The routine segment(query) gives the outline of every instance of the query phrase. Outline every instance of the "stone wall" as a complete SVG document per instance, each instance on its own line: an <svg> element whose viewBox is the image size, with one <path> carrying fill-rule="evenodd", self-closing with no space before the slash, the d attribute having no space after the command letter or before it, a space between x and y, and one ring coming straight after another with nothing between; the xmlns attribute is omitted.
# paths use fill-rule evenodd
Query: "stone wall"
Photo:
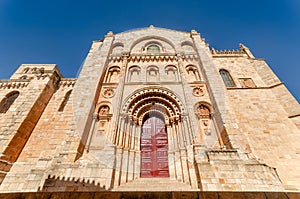
<svg viewBox="0 0 300 199"><path fill-rule="evenodd" d="M227 88L226 94L229 98L227 105L231 113L236 116L235 126L239 129L238 134L240 146L240 150L246 151L254 156L259 160L272 167L276 168L280 178L287 189L299 189L299 175L300 171L298 165L300 164L299 159L299 146L295 140L300 140L299 128L299 124L297 114L299 114L299 104L272 72L265 62L261 60L240 58L216 58L214 61L219 69L224 68L228 70L237 86L232 88ZM251 78L256 86L245 88L241 83L241 78ZM290 118L291 115L296 115L296 118Z"/></svg>
<svg viewBox="0 0 300 199"><path fill-rule="evenodd" d="M300 149L298 145L300 138L300 106L268 66L264 60L255 58L247 47L241 45L238 51L221 51L211 50L197 31L183 32L151 27L118 34L108 33L103 41L94 42L77 80L63 78L56 65L21 65L9 80L0 81L0 100L13 90L21 93L6 113L0 115L0 192L73 191L115 191L136 188L136 191L143 191L147 188L166 192L168 187L161 184L171 184L170 190L175 190L178 186L187 191L282 191L286 190L299 191L299 179ZM141 156L140 143L143 123L146 117L152 111L161 114L164 119L168 140L168 164L170 177L157 184L140 178L141 164ZM233 78L234 86L226 87L219 73L221 69L227 70ZM160 54L148 54L147 47L154 44L160 46ZM192 192L185 196L198 197L200 193ZM269 194L261 193L260 198L268 198ZM168 196L177 197L176 193L169 192ZM145 197L140 195L133 193L133 197ZM116 195L127 197L132 195ZM222 196L215 192L215 196Z"/></svg>
<svg viewBox="0 0 300 199"><path fill-rule="evenodd" d="M61 80L60 85L55 86L50 95L51 99L45 103L48 106L43 110L43 104L38 104L38 107L33 107L34 113L38 113L39 107L42 111L42 114L39 119L39 121L34 124L34 128L30 136L27 136L26 144L20 153L18 160L14 164L1 185L0 190L5 192L10 191L36 191L43 184L43 180L47 177L47 173L51 167L51 164L56 162L67 161L73 162L76 156L78 144L79 144L78 135L76 135L73 121L72 104L72 94L63 111L59 112L58 110L62 102L67 91L69 91L74 86L74 81L70 81L70 84L64 85L65 81ZM35 82L29 82L42 89L43 83L46 87L48 83L38 80ZM37 92L32 89L27 96L30 100L30 95L33 96ZM41 96L46 97L48 93L41 93ZM29 120L32 122L35 120ZM34 102L33 98L31 101Z"/></svg>
<svg viewBox="0 0 300 199"><path fill-rule="evenodd" d="M220 150L218 151L207 151L205 152L207 160L203 161L199 160L197 165L199 170L200 177L202 188L200 189L206 191L210 190L231 191L239 190L242 191L259 191L263 190L276 191L280 191L284 190L284 189L277 174L275 169L268 166L252 158L248 158L247 156L241 157L236 151L232 150Z"/></svg>
<svg viewBox="0 0 300 199"><path fill-rule="evenodd" d="M11 79L5 82L1 82L1 97L3 98L8 93L12 91L17 91L20 93L18 97L11 106L6 113L1 113L1 137L0 141L1 143L1 153L0 162L1 174L4 175L9 171L13 163L17 160L33 130L56 88L57 81L60 79L59 72L55 65L21 65L17 72L13 75ZM29 70L24 71L25 68Z"/></svg>

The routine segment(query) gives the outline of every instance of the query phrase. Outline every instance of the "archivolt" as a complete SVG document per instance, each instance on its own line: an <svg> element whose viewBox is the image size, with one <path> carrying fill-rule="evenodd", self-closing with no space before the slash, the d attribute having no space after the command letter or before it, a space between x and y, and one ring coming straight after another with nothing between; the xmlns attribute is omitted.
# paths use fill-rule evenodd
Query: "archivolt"
<svg viewBox="0 0 300 199"><path fill-rule="evenodd" d="M181 101L174 93L167 89L161 88L152 87L150 88L146 88L138 90L131 95L127 98L122 110L124 114L126 114L134 121L139 124L141 124L145 115L150 114L153 112L157 112L164 116L167 124L171 118L173 120L179 119L181 115L184 111L183 105Z"/></svg>

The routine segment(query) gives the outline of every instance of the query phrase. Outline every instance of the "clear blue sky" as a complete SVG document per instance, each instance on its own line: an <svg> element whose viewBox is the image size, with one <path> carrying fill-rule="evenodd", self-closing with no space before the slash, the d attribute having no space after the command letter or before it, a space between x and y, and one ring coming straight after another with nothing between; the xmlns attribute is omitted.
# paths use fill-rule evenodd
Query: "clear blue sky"
<svg viewBox="0 0 300 199"><path fill-rule="evenodd" d="M214 49L238 49L238 44L242 42L249 47L255 56L265 58L272 69L286 85L295 97L300 101L300 88L299 84L300 66L300 0L254 0L250 1L234 0L229 1L219 0L171 0L132 1L70 0L0 0L0 79L8 79L21 63L56 63L65 77L75 77L90 47L92 41L100 39L110 30L117 33L132 29L146 27L151 24L155 26L185 31L197 30Z"/></svg>

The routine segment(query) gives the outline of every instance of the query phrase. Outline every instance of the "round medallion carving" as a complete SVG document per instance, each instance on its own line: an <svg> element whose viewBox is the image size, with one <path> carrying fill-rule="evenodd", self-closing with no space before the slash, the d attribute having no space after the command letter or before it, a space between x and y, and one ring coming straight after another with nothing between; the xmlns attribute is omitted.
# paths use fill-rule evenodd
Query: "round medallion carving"
<svg viewBox="0 0 300 199"><path fill-rule="evenodd" d="M205 93L204 88L199 86L194 88L193 89L193 94L198 97L201 96L203 96Z"/></svg>
<svg viewBox="0 0 300 199"><path fill-rule="evenodd" d="M103 93L103 96L106 98L110 98L114 96L114 94L115 94L113 89L105 89Z"/></svg>

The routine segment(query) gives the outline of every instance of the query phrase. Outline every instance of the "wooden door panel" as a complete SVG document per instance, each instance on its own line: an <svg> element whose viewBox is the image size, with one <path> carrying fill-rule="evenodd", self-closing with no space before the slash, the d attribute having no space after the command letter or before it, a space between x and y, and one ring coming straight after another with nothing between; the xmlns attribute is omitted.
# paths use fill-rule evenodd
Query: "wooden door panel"
<svg viewBox="0 0 300 199"><path fill-rule="evenodd" d="M168 140L164 122L160 119L156 117L149 117L144 123L142 128L141 143L141 177L169 177L168 160Z"/></svg>

